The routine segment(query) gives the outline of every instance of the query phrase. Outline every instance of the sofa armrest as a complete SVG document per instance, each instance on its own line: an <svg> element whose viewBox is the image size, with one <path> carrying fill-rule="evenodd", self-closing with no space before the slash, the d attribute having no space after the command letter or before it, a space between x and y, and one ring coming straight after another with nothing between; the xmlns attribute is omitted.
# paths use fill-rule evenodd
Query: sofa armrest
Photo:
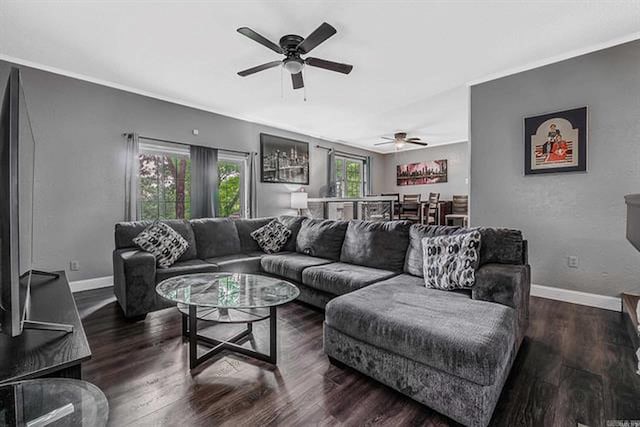
<svg viewBox="0 0 640 427"><path fill-rule="evenodd" d="M113 252L114 292L123 310L126 317L135 317L144 315L153 309L156 299L155 288L156 266L156 258L150 253L135 249L128 248L126 249L118 249Z"/></svg>
<svg viewBox="0 0 640 427"><path fill-rule="evenodd" d="M529 312L530 278L530 265L522 265L496 264L492 263L484 265L477 270L475 283L472 289L472 299L497 303L508 306L515 309L517 313L518 330L522 337L528 325Z"/></svg>

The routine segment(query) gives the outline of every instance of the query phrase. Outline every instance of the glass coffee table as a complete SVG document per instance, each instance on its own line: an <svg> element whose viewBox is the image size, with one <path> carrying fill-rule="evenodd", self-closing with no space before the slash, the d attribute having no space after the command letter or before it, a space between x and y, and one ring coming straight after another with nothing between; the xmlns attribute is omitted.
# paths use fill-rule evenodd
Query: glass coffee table
<svg viewBox="0 0 640 427"><path fill-rule="evenodd" d="M21 426L42 427L47 426L70 427L97 427L106 426L108 420L109 410L107 399L100 389L94 385L85 381L73 379L51 378L44 378L10 383L0 386L0 426Z"/></svg>
<svg viewBox="0 0 640 427"><path fill-rule="evenodd" d="M277 364L277 307L293 300L300 294L298 288L291 283L283 280L257 274L231 273L202 273L178 276L164 280L157 285L156 292L165 299L176 303L182 315L183 335L188 337L189 347L190 370L224 350L235 352L274 364ZM242 346L237 342L252 334L252 323L268 319L270 326L270 352L266 354ZM198 320L226 324L242 323L247 325L245 330L225 340L218 340L198 334ZM205 353L198 357L198 344L212 347Z"/></svg>

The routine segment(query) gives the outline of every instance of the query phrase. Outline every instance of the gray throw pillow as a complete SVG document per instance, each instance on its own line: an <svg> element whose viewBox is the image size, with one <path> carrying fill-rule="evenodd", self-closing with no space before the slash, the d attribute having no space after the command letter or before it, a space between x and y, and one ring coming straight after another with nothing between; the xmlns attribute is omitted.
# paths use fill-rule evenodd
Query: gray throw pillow
<svg viewBox="0 0 640 427"><path fill-rule="evenodd" d="M275 219L254 231L250 234L264 252L269 254L279 252L285 246L292 234L291 230L286 226L276 219Z"/></svg>
<svg viewBox="0 0 640 427"><path fill-rule="evenodd" d="M422 239L425 287L444 290L469 289L475 284L475 271L478 267L481 239L479 230L470 230L468 233L433 237L426 237Z"/></svg>
<svg viewBox="0 0 640 427"><path fill-rule="evenodd" d="M188 249L189 245L187 241L177 232L168 225L159 221L155 221L134 238L133 242L143 250L154 255L158 266L162 268L168 268Z"/></svg>

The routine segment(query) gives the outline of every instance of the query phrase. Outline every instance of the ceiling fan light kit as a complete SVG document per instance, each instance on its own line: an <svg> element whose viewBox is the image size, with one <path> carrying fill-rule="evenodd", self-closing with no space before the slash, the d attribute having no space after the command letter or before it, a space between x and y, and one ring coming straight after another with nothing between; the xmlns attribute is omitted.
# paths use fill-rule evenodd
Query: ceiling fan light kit
<svg viewBox="0 0 640 427"><path fill-rule="evenodd" d="M293 89L299 89L304 87L304 83L302 73L305 64L311 66L345 74L349 74L353 68L353 65L338 63L322 59L310 57L303 59L300 55L306 55L337 32L335 28L325 22L322 24L306 38L292 34L281 37L278 45L248 27L243 27L236 29L239 33L268 48L279 54L285 55L284 59L270 62L260 65L238 72L238 75L245 77L261 71L276 67L280 65L291 74Z"/></svg>

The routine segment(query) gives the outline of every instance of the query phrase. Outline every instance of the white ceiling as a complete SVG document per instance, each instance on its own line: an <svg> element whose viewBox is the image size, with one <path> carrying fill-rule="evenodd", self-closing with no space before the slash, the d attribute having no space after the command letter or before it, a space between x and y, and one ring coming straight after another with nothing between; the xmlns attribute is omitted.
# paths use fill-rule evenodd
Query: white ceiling
<svg viewBox="0 0 640 427"><path fill-rule="evenodd" d="M468 83L501 73L580 53L615 40L635 39L640 26L640 1L407 1L316 1L278 2L268 1L164 2L138 1L42 2L0 0L0 56L5 58L225 114L371 149L380 137L402 129L435 145L468 139ZM283 94L279 67L242 79L235 72L279 58L277 54L236 33L236 27L248 26L275 42L285 33L307 35L324 20L337 28L338 33L312 52L312 56L355 65L349 76L310 67L305 69L307 103L303 99L303 91L292 91L289 76L285 74ZM377 151L393 151L393 146L376 147Z"/></svg>

